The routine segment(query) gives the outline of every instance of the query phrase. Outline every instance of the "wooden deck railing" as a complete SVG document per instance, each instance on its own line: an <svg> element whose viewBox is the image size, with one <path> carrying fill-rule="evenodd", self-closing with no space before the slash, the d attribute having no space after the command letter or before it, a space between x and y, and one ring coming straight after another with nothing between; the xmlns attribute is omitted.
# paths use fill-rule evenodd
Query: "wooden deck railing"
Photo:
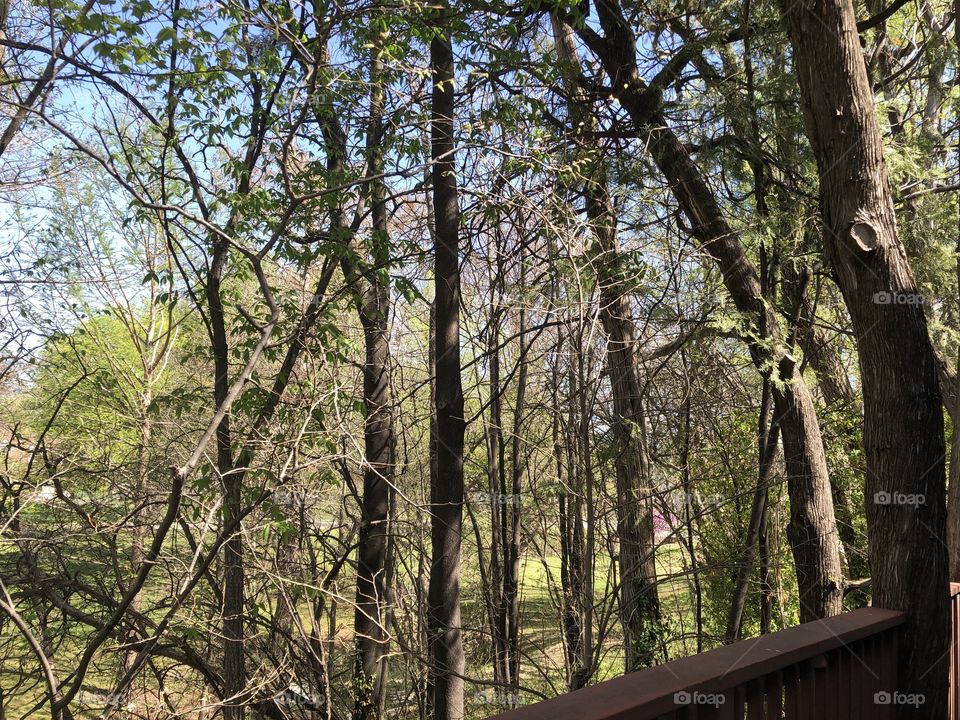
<svg viewBox="0 0 960 720"><path fill-rule="evenodd" d="M858 718L883 720L894 717L897 705L916 702L915 698L897 693L897 631L906 618L902 613L876 608L865 608L684 658L502 714L490 720L642 720L658 718L722 718L726 720L757 720L771 718L790 720ZM955 641L960 617L960 584L951 587ZM960 664L956 641L951 656L951 680ZM954 720L960 720L960 705L952 709Z"/></svg>
<svg viewBox="0 0 960 720"><path fill-rule="evenodd" d="M950 710L950 720L960 720L960 688L958 688L958 678L960 678L960 583L950 583L950 590L951 643L950 648L950 692L949 696Z"/></svg>

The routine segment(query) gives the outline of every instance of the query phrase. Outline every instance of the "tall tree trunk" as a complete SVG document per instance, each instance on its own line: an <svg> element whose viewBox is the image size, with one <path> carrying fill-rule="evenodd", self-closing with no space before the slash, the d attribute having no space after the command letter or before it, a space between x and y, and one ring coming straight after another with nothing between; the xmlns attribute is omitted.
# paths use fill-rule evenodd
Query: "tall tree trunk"
<svg viewBox="0 0 960 720"><path fill-rule="evenodd" d="M600 294L600 316L607 342L606 362L614 405L613 429L617 447L615 462L617 486L617 533L619 541L620 611L624 637L625 671L630 672L653 665L662 659L660 609L657 587L651 470L646 438L646 420L638 364L633 316L620 262L616 218L601 150L583 137L593 127L591 108L579 88L580 66L571 29L554 16L554 36L560 65L566 76L566 91L568 95L568 123L576 132L577 151L586 161L584 196L587 216L591 223L598 257L597 282Z"/></svg>
<svg viewBox="0 0 960 720"><path fill-rule="evenodd" d="M683 369L684 389L680 462L681 484L684 495L684 518L685 542L690 558L690 570L692 582L697 649L698 654L703 651L703 602L698 553L694 538L693 505L693 494L690 467L690 462L693 442L692 423L692 395L693 389L690 379L690 371L686 349L682 347L680 352Z"/></svg>
<svg viewBox="0 0 960 720"><path fill-rule="evenodd" d="M863 407L855 392L837 349L822 329L815 324L814 310L806 295L806 280L794 267L787 265L784 269L784 296L791 298L797 310L796 340L803 352L804 360L814 372L827 409L852 415L862 422ZM843 480L837 478L835 473L832 484L832 490L839 537L842 543L849 578L860 579L869 577L868 552L865 539L857 534L854 522L856 513ZM859 477L865 472L860 462L853 461L860 453L860 439L857 433L844 429L840 443L849 462L849 471Z"/></svg>
<svg viewBox="0 0 960 720"><path fill-rule="evenodd" d="M814 370L828 406L845 382L854 411L860 403L852 398L853 391L833 346L827 343L823 332L814 324L809 303L805 296L806 282L801 282L792 264L787 263L782 267L784 288L783 297L796 300L801 310L796 328L791 330L804 353L803 358ZM769 215L768 196L772 189L769 181L772 176L770 155L763 150L757 97L754 84L753 45L751 34L747 32L743 41L742 61L746 87L746 113L732 112L730 122L734 132L747 149L747 160L754 182L753 192L757 214L763 218ZM866 543L857 537L853 524L854 512L842 479L834 472L831 484L838 534L841 540L848 574L855 578L866 577L869 573L866 561ZM696 67L727 93L737 94L740 74L738 56L726 46L719 51L724 64L724 76L716 76L702 53L692 60ZM803 212L798 203L799 191L789 183L775 188L781 212ZM674 26L687 42L696 42L695 34L675 21ZM746 27L750 22L751 2L743 5L742 21ZM845 442L848 457L856 452Z"/></svg>
<svg viewBox="0 0 960 720"><path fill-rule="evenodd" d="M563 599L561 606L568 690L573 691L581 688L585 684L592 651L584 648L588 640L584 623L587 618L584 575L585 571L585 541L583 529L584 490L582 486L583 476L577 464L577 428L576 375L572 370L572 361L567 370L567 418L565 431L561 433L560 377L559 358L563 357L563 337L561 334L556 353L557 361L552 372L552 383L554 403L553 440L558 483L563 489L558 497L560 522L561 580Z"/></svg>
<svg viewBox="0 0 960 720"><path fill-rule="evenodd" d="M918 708L899 706L900 717L946 717L949 630L948 613L948 561L945 542L944 449L943 409L935 359L912 271L898 233L874 102L859 41L854 10L849 0L820 0L813 4L788 4L786 10L807 131L818 164L825 252L832 264L851 317L858 344L864 403L864 442L867 466L866 493L874 605L908 612L906 630L901 636L899 679L901 692L924 695L926 701Z"/></svg>
<svg viewBox="0 0 960 720"><path fill-rule="evenodd" d="M724 638L724 643L731 643L740 639L742 627L742 618L761 529L766 514L769 484L771 479L776 450L779 440L779 428L775 417L771 421L770 404L771 391L769 379L763 383L762 397L758 422L758 478L752 504L747 536L744 550L735 580L735 586L727 621Z"/></svg>
<svg viewBox="0 0 960 720"><path fill-rule="evenodd" d="M607 367L610 378L614 405L614 431L617 449L615 456L620 574L620 610L624 634L626 673L653 665L665 659L661 647L660 608L657 587L651 468L646 439L646 417L635 351L635 340L629 300L614 289L602 288L600 317L607 337ZM615 241L615 228L608 226L595 228L603 246ZM610 221L608 196L602 210L590 210L596 222ZM610 284L610 278L602 278L601 283Z"/></svg>
<svg viewBox="0 0 960 720"><path fill-rule="evenodd" d="M589 24L578 28L579 35L600 60L611 81L610 87L639 130L645 133L646 148L669 183L683 211L692 224L691 233L720 268L727 289L737 309L766 341L749 343L754 363L763 374L773 367L779 379L774 384L774 404L782 434L791 510L788 534L797 571L801 622L837 614L842 610L842 573L829 479L822 439L811 395L787 347L775 313L763 300L759 278L736 233L726 221L702 174L660 112L660 91L648 88L637 68L635 38L616 0L595 6L605 37L600 36Z"/></svg>
<svg viewBox="0 0 960 720"><path fill-rule="evenodd" d="M506 683L508 678L506 641L507 631L504 609L505 535L502 502L502 490L505 486L505 450L503 434L501 367L501 326L504 310L502 302L504 279L503 249L500 234L495 232L495 239L490 252L496 256L489 259L496 267L490 290L490 316L487 331L487 355L489 363L489 420L487 434L487 459L488 501L490 513L490 614L493 679L498 687Z"/></svg>
<svg viewBox="0 0 960 720"><path fill-rule="evenodd" d="M955 371L946 367L945 362L941 370L941 386L944 397L944 404L950 416L952 427L948 476L947 521L947 540L949 560L949 568L948 577L951 582L960 582L960 379ZM958 264L960 264L960 240L958 240ZM958 280L960 280L960 270L958 270Z"/></svg>
<svg viewBox="0 0 960 720"><path fill-rule="evenodd" d="M951 431L950 455L948 475L947 522L947 540L949 560L949 581L960 582L960 378L955 370L949 367L943 359L940 370L940 380L945 405L951 419ZM957 256L958 293L960 293L960 233L958 231Z"/></svg>
<svg viewBox="0 0 960 720"><path fill-rule="evenodd" d="M519 602L521 526L521 499L522 479L526 466L522 445L522 437L528 370L526 335L527 329L526 311L522 307L519 311L519 352L511 446L511 485L507 500L503 505L507 521L504 525L505 536L504 589L504 604L508 665L508 706L513 706L519 694L520 643L519 638L520 607ZM521 248L520 255L520 272L519 289L521 293L525 290L524 256Z"/></svg>
<svg viewBox="0 0 960 720"><path fill-rule="evenodd" d="M357 307L364 333L365 359L363 372L365 419L364 428L365 461L358 552L358 572L354 627L357 651L354 678L354 720L371 720L378 717L384 692L382 660L388 648L388 634L385 621L385 603L387 588L385 581L390 528L389 520L394 473L395 432L391 380L391 359L389 329L390 289L382 279L389 256L389 245L384 181L379 177L383 171L383 127L384 97L382 73L380 32L375 34L370 61L370 121L367 139L368 167L373 179L370 184L372 231L370 255L374 266L363 278L355 277L358 286Z"/></svg>
<svg viewBox="0 0 960 720"><path fill-rule="evenodd" d="M433 337L436 356L435 403L436 473L431 484L431 563L429 585L430 701L433 720L460 720L463 716L464 692L464 657L460 610L460 554L463 496L464 400L462 391L459 328L460 286L459 261L459 212L453 137L455 104L454 58L449 33L448 8L440 9L436 35L429 45L432 83L431 136L432 179L435 233L435 331Z"/></svg>
<svg viewBox="0 0 960 720"><path fill-rule="evenodd" d="M588 398L587 365L588 351L584 344L585 328L581 318L573 349L576 363L571 363L569 371L571 394L571 424L571 428L576 434L571 443L572 447L576 448L577 470L582 474L583 508L586 518L586 528L580 578L582 603L582 636L580 668L574 682L579 688L587 685L597 668L594 643L594 586L596 535L596 522L597 514L594 508L595 480L592 452L593 448L590 426L591 413Z"/></svg>
<svg viewBox="0 0 960 720"><path fill-rule="evenodd" d="M238 525L241 509L242 474L234 472L233 453L230 425L230 416L228 412L216 429L217 466L223 489L223 526L235 528L224 545L222 621L223 642L224 720L242 720L245 715L243 696L246 684L244 649L244 581L243 538ZM214 363L214 399L216 407L220 407L225 401L229 388L229 352L221 293L221 283L228 247L223 242L215 246L207 280L206 289Z"/></svg>

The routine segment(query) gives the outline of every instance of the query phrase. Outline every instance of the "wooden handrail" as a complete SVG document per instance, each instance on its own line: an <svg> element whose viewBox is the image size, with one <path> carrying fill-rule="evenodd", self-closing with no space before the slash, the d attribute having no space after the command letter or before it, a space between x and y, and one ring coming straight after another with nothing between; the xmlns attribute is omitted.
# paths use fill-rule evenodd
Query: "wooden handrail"
<svg viewBox="0 0 960 720"><path fill-rule="evenodd" d="M960 675L960 583L950 582L950 619L951 623L950 666L949 716L950 720L960 720L960 684L957 679Z"/></svg>
<svg viewBox="0 0 960 720"><path fill-rule="evenodd" d="M808 692L816 697L805 698L804 703L840 703L873 704L871 717L891 717L894 707L875 702L875 696L895 692L897 628L907 619L904 613L877 608L865 608L747 640L623 676L564 695L497 715L490 720L637 720L684 714L683 700L699 696L721 696L720 703L729 702L742 712L746 703L769 709L776 706L776 718L782 706L791 718L790 703ZM830 688L838 695L828 700Z"/></svg>

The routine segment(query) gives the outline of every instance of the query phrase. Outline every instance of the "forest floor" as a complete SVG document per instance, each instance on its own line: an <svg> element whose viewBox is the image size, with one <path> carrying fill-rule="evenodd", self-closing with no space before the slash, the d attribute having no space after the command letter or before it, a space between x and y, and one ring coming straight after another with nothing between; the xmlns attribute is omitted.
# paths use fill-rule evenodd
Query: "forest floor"
<svg viewBox="0 0 960 720"><path fill-rule="evenodd" d="M555 588L560 584L560 558L555 556L545 558L529 555L523 559L521 585L522 643L520 704L563 693L565 679L563 641ZM683 560L678 545L662 545L658 555L658 573L663 579L660 583L660 599L665 615L671 619L664 639L670 658L692 653L690 636L695 634L688 582L682 572ZM476 630L466 634L467 674L489 682L491 675L482 588L479 576L472 574L463 578L462 599L464 627ZM596 637L602 640L594 683L622 673L621 639L611 612L615 612L614 604L608 601L606 611L598 613ZM36 707L43 691L41 676L38 672L16 691L6 693L0 704L0 716L11 720L48 716L49 709ZM92 720L101 716L109 686L115 678L113 669L98 669L94 665L83 688L72 706L77 720ZM468 683L465 697L467 718L471 720L489 717L503 710L504 699L494 694L488 685ZM335 653L344 658L344 668L338 668L337 676L345 677L349 674L349 653L352 646L351 612L341 612ZM608 565L595 567L595 592L598 600L611 596L614 580ZM0 665L0 688L9 688L34 669L13 666L5 659ZM173 717L164 712L162 698L148 699L154 712L129 714L119 713L113 717ZM18 643L20 639L10 635L12 628L5 624L0 637L3 643ZM209 714L197 712L188 720L204 720ZM396 687L398 695L407 695L409 688ZM173 697L182 689L169 687ZM344 687L334 694L345 694L349 690ZM73 638L80 649L82 638Z"/></svg>

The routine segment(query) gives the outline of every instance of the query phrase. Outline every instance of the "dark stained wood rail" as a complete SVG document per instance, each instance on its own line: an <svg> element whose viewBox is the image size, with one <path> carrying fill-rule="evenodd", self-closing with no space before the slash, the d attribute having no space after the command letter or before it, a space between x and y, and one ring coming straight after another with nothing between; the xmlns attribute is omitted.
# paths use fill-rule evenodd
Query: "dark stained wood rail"
<svg viewBox="0 0 960 720"><path fill-rule="evenodd" d="M911 697L897 694L897 639L905 614L877 608L866 608L734 644L624 676L545 701L500 714L490 720L610 720L683 719L764 720L769 718L830 720L894 718L897 704L911 703ZM960 599L960 584L951 587L955 641ZM953 643L951 680L960 659ZM960 720L960 707L952 715Z"/></svg>
<svg viewBox="0 0 960 720"><path fill-rule="evenodd" d="M950 583L950 592L951 641L950 650L950 693L949 697L950 707L950 720L960 720L960 684L958 680L960 676L960 583Z"/></svg>

